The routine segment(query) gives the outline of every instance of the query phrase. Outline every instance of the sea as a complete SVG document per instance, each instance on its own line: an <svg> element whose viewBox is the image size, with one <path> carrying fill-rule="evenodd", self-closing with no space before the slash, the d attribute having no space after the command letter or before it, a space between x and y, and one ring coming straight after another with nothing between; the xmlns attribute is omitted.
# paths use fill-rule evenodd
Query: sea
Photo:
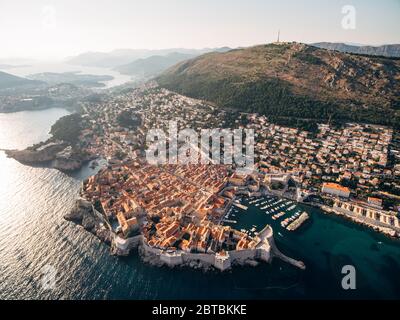
<svg viewBox="0 0 400 320"><path fill-rule="evenodd" d="M44 62L40 61L33 61L28 64L2 70L3 71L17 76L24 77L34 74L48 72L62 73L67 72L75 72L79 74L102 75L108 75L113 77L113 79L106 81L99 81L104 84L104 87L97 87L97 89L106 89L120 85L136 79L134 76L125 75L118 72L110 68L92 67L73 65L63 61Z"/></svg>
<svg viewBox="0 0 400 320"><path fill-rule="evenodd" d="M0 299L361 299L400 299L400 241L388 238L373 231L335 216L325 214L318 209L296 204L277 198L265 197L251 203L252 199L243 199L242 204L249 206L247 210L233 209L228 219L235 228L255 232L269 223L273 226L276 245L285 254L305 262L307 269L303 271L275 258L271 264L261 263L257 266L238 266L227 272L195 270L183 267L173 268L152 266L143 262L135 252L130 256L121 258L110 255L110 248L79 226L62 218L73 207L82 180L97 172L88 166L68 175L49 168L25 166L8 157L0 150ZM51 124L69 112L55 108L47 110L0 114L0 149L21 149L48 138ZM290 232L281 227L280 223L285 217L306 210L311 217L298 231ZM354 265L356 288L345 290L342 286L343 275L342 268L346 265ZM272 215L283 210L287 213L278 220L273 220Z"/></svg>

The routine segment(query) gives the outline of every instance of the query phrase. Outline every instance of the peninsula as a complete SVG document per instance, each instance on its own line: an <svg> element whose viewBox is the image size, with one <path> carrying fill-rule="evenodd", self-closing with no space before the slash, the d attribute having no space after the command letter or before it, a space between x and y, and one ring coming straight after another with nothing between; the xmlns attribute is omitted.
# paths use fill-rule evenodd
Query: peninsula
<svg viewBox="0 0 400 320"><path fill-rule="evenodd" d="M88 160L99 158L107 160L108 165L83 183L81 193L74 209L65 219L75 221L110 245L112 254L127 255L134 248L138 248L145 260L161 264L176 265L213 266L223 271L236 264L255 264L259 261L270 261L273 256L277 256L303 269L305 264L282 255L274 244L272 227L268 226L254 236L225 225L223 218L233 205L240 207L239 198L272 195L321 208L325 213L339 215L392 237L400 237L399 209L400 205L400 133L396 126L348 121L334 122L319 120L315 123L290 126L297 119L291 118L283 124L273 116L254 110L240 110L221 107L217 104L185 96L164 88L152 80L137 88L111 91L95 99L82 99L77 106L79 112L60 119L51 129L52 139L22 151L7 151L8 155L24 163L42 163L50 161L52 166L65 171L79 168ZM255 167L251 172L239 175L233 165L184 165L172 164L152 165L145 161L146 136L150 129L166 130L170 121L176 121L178 130L189 128L196 130L219 128L237 128L254 130ZM305 63L316 62L304 57L311 53L327 59L322 66L342 60L369 63L369 58L337 54L334 60L326 52L295 44L278 48L270 45L266 49L282 55L297 49L296 59ZM296 232L309 215L299 212L298 216L285 218L282 223L286 229ZM219 59L241 53L235 52L218 54ZM333 94L329 88L334 84L325 82L320 85ZM175 68L161 77L161 81L167 81L169 72L178 72ZM253 54L265 49L258 47L249 51ZM349 69L345 76L349 82L352 73ZM278 219L284 214L278 212L273 218ZM335 86L335 90L342 90L342 86ZM371 98L366 94L365 101Z"/></svg>

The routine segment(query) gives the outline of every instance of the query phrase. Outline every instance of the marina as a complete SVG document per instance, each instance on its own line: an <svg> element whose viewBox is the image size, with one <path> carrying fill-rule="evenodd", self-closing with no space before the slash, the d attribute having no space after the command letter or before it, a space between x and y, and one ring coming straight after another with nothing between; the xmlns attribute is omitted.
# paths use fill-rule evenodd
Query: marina
<svg viewBox="0 0 400 320"><path fill-rule="evenodd" d="M228 212L222 221L226 225L234 226L250 236L254 236L267 224L271 225L274 231L281 237L285 237L288 231L294 231L300 228L303 223L310 218L309 214L303 210L300 210L298 205L291 200L276 198L278 197L266 195L266 196L245 198L241 199L239 203L235 201L233 202L234 206ZM250 214L252 218L248 219L254 219L261 222L249 224L243 222L248 220L247 216Z"/></svg>

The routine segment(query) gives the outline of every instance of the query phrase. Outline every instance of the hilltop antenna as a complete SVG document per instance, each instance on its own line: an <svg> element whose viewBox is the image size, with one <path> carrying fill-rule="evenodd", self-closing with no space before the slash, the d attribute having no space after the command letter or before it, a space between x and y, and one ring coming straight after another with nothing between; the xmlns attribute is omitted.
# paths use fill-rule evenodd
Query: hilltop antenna
<svg viewBox="0 0 400 320"><path fill-rule="evenodd" d="M277 44L278 43L280 42L280 30L278 30Z"/></svg>

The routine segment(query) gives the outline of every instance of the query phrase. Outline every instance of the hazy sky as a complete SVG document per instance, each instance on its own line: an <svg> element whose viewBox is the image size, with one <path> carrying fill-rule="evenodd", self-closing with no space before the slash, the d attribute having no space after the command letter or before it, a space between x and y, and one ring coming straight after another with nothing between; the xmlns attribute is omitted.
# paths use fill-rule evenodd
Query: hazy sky
<svg viewBox="0 0 400 320"><path fill-rule="evenodd" d="M400 43L400 0L270 0L106 0L0 0L0 36L1 44L0 57L63 57L78 54L85 51L109 51L119 48L167 48L176 47L195 48L229 46L231 47L244 46L275 41L280 28L283 41L313 42L322 41L348 42L367 44ZM341 26L344 15L341 8L348 4L355 8L355 29L346 29Z"/></svg>

